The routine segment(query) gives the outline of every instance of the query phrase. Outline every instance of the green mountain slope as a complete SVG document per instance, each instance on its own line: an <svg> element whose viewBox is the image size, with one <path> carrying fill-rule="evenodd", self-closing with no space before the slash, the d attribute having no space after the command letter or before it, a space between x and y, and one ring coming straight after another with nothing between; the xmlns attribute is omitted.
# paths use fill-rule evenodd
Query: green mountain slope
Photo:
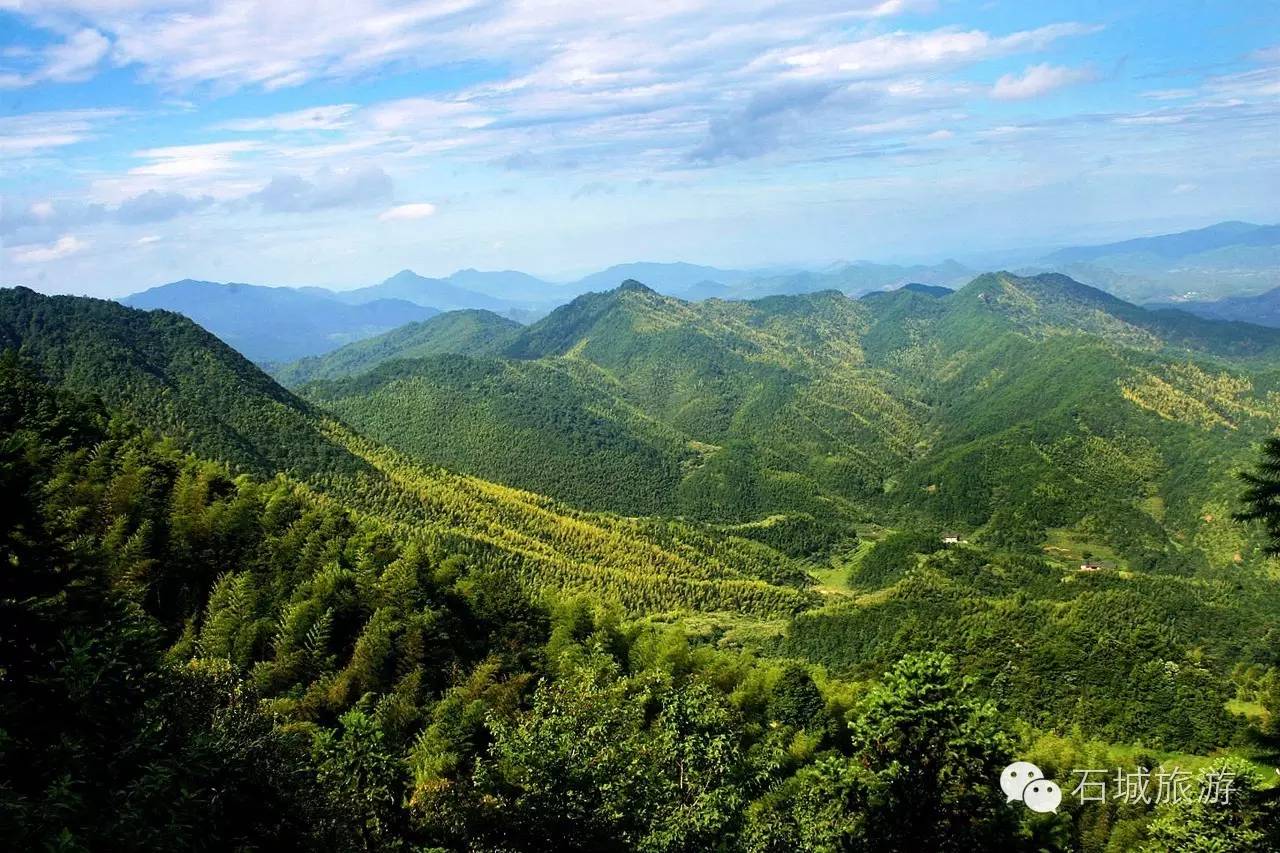
<svg viewBox="0 0 1280 853"><path fill-rule="evenodd" d="M313 401L365 432L419 460L552 495L579 506L637 515L675 511L674 497L684 469L698 456L686 437L623 402L602 378L580 365L566 361L528 362L448 356L390 362L356 378L308 384L302 391Z"/></svg>
<svg viewBox="0 0 1280 853"><path fill-rule="evenodd" d="M47 376L76 391L98 395L112 408L129 412L143 425L178 440L198 454L261 474L292 470L304 474L357 470L367 467L345 449L319 433L320 416L309 405L282 388L232 348L185 317L163 310L145 312L104 300L41 295L25 288L0 290L0 349L14 349L37 364Z"/></svg>
<svg viewBox="0 0 1280 853"><path fill-rule="evenodd" d="M584 295L521 332L505 349L506 361L437 358L399 363L344 382L309 385L302 392L363 431L421 461L451 467L596 508L635 514L657 511L721 522L747 522L781 511L806 513L838 526L850 523L856 498L878 489L891 466L909 457L917 426L912 409L883 388L876 372L863 370L858 338L866 324L866 311L837 292L751 301L684 303L632 282L608 293Z"/></svg>
<svg viewBox="0 0 1280 853"><path fill-rule="evenodd" d="M955 293L909 288L853 300L832 292L740 302L682 302L631 281L611 292L582 296L519 333L503 350L506 359L426 359L389 364L364 376L305 387L308 399L412 458L560 497L578 505L632 514L659 512L730 524L762 521L776 515L817 518L821 542L860 519L917 520L976 532L1003 546L1037 550L1064 537L1118 550L1127 559L1186 573L1254 557L1258 543L1226 520L1236 471L1250 459L1253 445L1279 426L1276 398L1280 332L1143 309L1062 276L995 273L979 277Z"/></svg>
<svg viewBox="0 0 1280 853"><path fill-rule="evenodd" d="M984 530L1003 543L1034 548L1065 527L1121 550L1136 563L1164 562L1182 572L1203 565L1227 566L1258 546L1228 520L1237 470L1251 461L1254 445L1280 425L1273 368L1278 340L1272 330L1240 324L1215 323L1141 309L1059 276L1020 277L997 274L980 278L952 296L936 301L908 294L868 301L878 316L866 341L869 361L893 372L901 384L930 402L930 447L896 477L888 499L944 524Z"/></svg>
<svg viewBox="0 0 1280 853"><path fill-rule="evenodd" d="M321 504L335 503L358 518L369 519L419 543L424 552L445 556L455 553L507 573L531 589L590 590L633 611L692 609L741 611L763 616L797 611L812 601L807 578L790 559L760 543L701 526L663 520L615 518L574 509L542 496L411 462L406 457L361 436L291 394L213 336L178 314L133 310L112 302L76 297L45 297L25 289L0 291L0 349L12 349L35 364L44 375L68 390L99 395L113 413L177 440L203 458L268 477L280 476Z"/></svg>
<svg viewBox="0 0 1280 853"><path fill-rule="evenodd" d="M515 465L500 453L544 455L575 475L551 485L621 492L660 466L664 451L678 464L675 500L734 525L590 512L542 495L426 464L297 399L186 319L88 300L7 291L0 301L0 334L61 387L55 389L11 353L0 356L0 481L16 508L0 517L0 617L0 715L6 739L0 823L8 836L136 847L181 847L195 827L210 846L245 846L247 838L326 849L504 849L536 828L541 850L590 819L594 834L578 846L935 849L1041 849L1042 816L1009 810L992 780L1013 756L1035 761L1057 780L1081 766L1179 765L1196 771L1231 756L1252 794L1246 755L1270 772L1277 701L1275 562L1263 561L1249 532L1232 524L1232 467L1278 427L1280 377L1266 335L1231 326L1173 324L1055 277L1028 280L997 273L949 296L905 290L855 302L835 293L689 305L635 286L581 300L506 346L507 357L440 355L386 362L367 373L306 386L353 413L385 411L383 430L422 420L421 455L443 446L469 464ZM1053 848L1128 847L1168 816L1162 806L1105 813L1066 798ZM823 567L820 592L791 552L794 539L825 538L858 513L895 528ZM901 773L924 754L964 797L925 809ZM273 469L275 446L318 441L356 463ZM258 449L260 476L228 470L233 426ZM1261 825L1267 807L1240 794L1232 814ZM935 528L946 522L974 541L944 547ZM1083 547L1108 559L1106 570L1080 572ZM1000 833L974 832L978 807ZM155 433L184 435L196 458ZM269 400L292 415L278 433ZM590 456L618 447L616 468Z"/></svg>
<svg viewBox="0 0 1280 853"><path fill-rule="evenodd" d="M484 355L501 350L521 329L520 324L488 311L477 309L445 312L423 322L408 324L381 335L348 345L323 356L306 358L274 368L272 372L278 381L290 387L314 380L358 375L386 361L446 353Z"/></svg>

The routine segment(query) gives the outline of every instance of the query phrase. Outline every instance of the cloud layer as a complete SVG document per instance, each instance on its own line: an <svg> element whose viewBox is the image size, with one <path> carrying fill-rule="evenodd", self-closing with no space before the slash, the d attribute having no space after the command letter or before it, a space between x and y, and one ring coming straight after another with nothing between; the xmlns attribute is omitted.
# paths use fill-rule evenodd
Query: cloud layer
<svg viewBox="0 0 1280 853"><path fill-rule="evenodd" d="M1280 102L1280 47L1254 40L1224 45L1190 42L1179 56L1171 32L1145 41L1166 22L1138 8L1104 21L1075 18L1073 5L1036 4L1013 11L974 0L798 0L789 4L695 0L623 5L584 0L310 0L0 0L0 20L25 29L0 56L0 91L15 107L0 115L0 259L27 270L127 276L142 268L216 277L224 264L239 278L375 278L378 263L501 264L559 269L648 255L742 264L845 255L999 235L974 212L979 197L1002 228L1052 235L1061 217L1136 216L1155 192L1184 207L1256 196ZM917 241L908 232L935 225L951 236Z"/></svg>

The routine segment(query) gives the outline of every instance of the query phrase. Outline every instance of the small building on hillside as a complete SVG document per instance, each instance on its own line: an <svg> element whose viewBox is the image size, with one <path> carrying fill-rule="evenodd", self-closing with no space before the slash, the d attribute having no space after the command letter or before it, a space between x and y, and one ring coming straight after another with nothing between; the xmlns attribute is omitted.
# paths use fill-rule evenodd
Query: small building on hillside
<svg viewBox="0 0 1280 853"><path fill-rule="evenodd" d="M1112 564L1104 561L1086 560L1079 565L1079 572L1096 572L1104 569L1108 569L1112 568Z"/></svg>
<svg viewBox="0 0 1280 853"><path fill-rule="evenodd" d="M964 542L965 540L961 538L959 534L955 533L943 533L941 538L942 544L958 544Z"/></svg>

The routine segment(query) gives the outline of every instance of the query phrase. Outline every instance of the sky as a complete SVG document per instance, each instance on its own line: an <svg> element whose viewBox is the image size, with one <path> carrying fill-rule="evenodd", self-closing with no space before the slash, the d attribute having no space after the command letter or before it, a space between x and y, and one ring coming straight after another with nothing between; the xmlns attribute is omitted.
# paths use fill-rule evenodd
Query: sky
<svg viewBox="0 0 1280 853"><path fill-rule="evenodd" d="M1280 7L1272 0L1201 2L962 0L649 0L538 0L0 0L0 284L100 296L121 295L180 278L341 287L374 283L405 267L436 276L461 268L515 269L561 279L629 260L686 261L735 268L822 265L843 260L922 261L1023 247L1102 242L1207 225L1224 219L1280 222Z"/></svg>

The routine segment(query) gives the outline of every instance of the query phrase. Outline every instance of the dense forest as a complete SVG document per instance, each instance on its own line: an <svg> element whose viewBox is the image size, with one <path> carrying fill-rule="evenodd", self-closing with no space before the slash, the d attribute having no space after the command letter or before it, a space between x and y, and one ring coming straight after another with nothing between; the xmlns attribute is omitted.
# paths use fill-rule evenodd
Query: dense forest
<svg viewBox="0 0 1280 853"><path fill-rule="evenodd" d="M583 297L524 330L479 311L437 318L278 372L300 386L292 393L180 315L18 289L0 295L0 487L10 499L0 525L0 831L14 849L130 849L960 851L1268 850L1279 846L1280 597L1269 529L1235 521L1260 442L1277 429L1279 332L1141 310L1061 277L983 276L956 293L910 289L854 301L836 293L693 305L634 284ZM1229 771L1231 802L1085 802L1070 793L1078 769L1175 767L1199 782ZM1041 814L1005 798L998 780L1010 761L1031 761L1063 786L1061 809ZM1277 450L1252 481L1251 504L1267 509Z"/></svg>

